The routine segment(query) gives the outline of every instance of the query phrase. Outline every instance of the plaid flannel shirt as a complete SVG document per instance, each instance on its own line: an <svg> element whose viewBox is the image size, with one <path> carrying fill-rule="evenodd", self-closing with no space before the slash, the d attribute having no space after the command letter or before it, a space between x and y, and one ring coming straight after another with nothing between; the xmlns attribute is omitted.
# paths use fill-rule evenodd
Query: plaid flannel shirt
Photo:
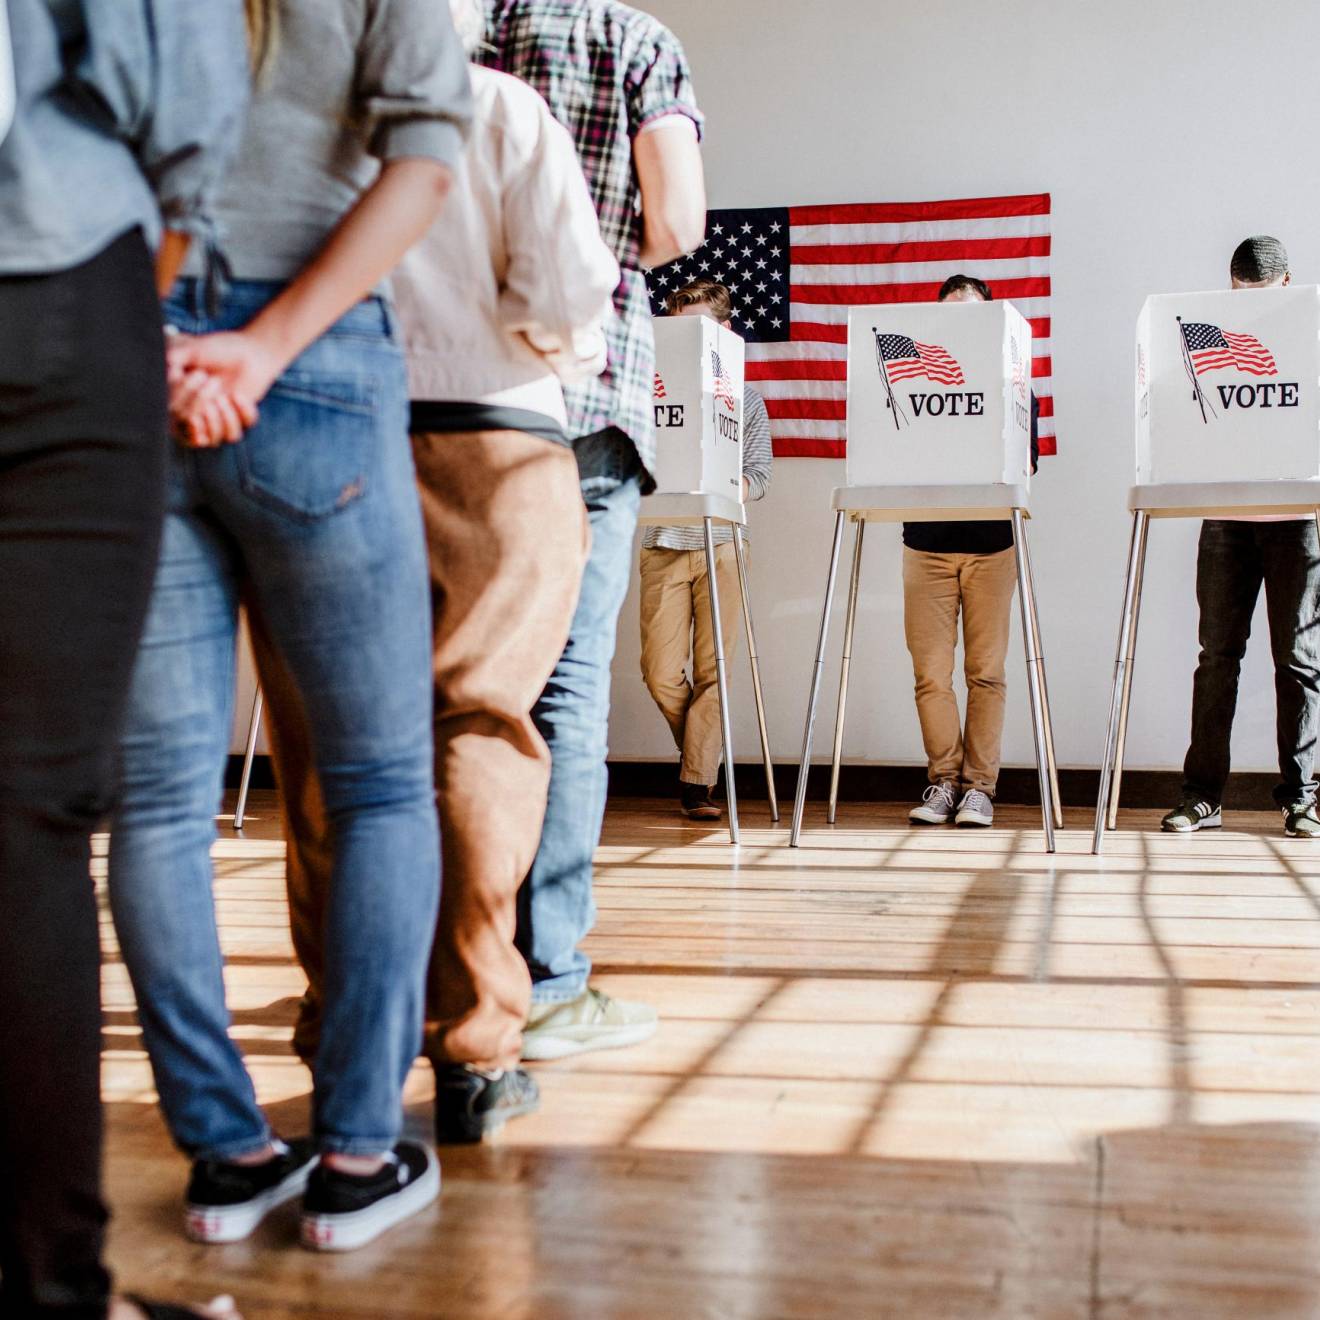
<svg viewBox="0 0 1320 1320"><path fill-rule="evenodd" d="M489 48L478 53L481 62L531 83L574 138L605 239L621 266L622 278L614 294L615 316L606 328L608 363L600 377L565 388L569 434L577 438L614 426L630 438L645 470L644 490L654 489L655 434L652 401L655 359L649 296L640 261L642 226L639 190L632 158L632 141L644 125L666 115L685 114L702 130L687 61L678 39L653 17L613 0L485 0Z"/></svg>

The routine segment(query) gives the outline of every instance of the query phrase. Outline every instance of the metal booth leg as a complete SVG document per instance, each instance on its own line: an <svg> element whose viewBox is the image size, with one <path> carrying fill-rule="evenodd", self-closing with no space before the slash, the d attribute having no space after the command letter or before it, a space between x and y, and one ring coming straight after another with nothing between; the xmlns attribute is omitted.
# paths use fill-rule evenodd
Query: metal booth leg
<svg viewBox="0 0 1320 1320"><path fill-rule="evenodd" d="M1020 607L1026 656L1027 675L1045 838L1046 852L1055 853L1054 816L1046 740L1044 702L1041 687L1041 658L1031 601L1024 548L1024 519L1021 509L1014 508L1012 515Z"/></svg>
<svg viewBox="0 0 1320 1320"><path fill-rule="evenodd" d="M234 831L241 831L244 824L256 746L261 720L264 702L262 689L258 686L254 698L247 737L244 762L233 821Z"/></svg>
<svg viewBox="0 0 1320 1320"><path fill-rule="evenodd" d="M733 537L745 630L749 654L756 713L767 784L767 794L773 823L779 823L779 815L773 765L768 734L757 650L752 616L741 526L734 524Z"/></svg>
<svg viewBox="0 0 1320 1320"><path fill-rule="evenodd" d="M1045 730L1045 743L1050 780L1055 826L1057 830L1065 827L1059 783L1047 670L1043 652L1043 634L1040 626L1037 594L1026 519L1022 526L1022 546L1033 621L1040 658L1040 682Z"/></svg>
<svg viewBox="0 0 1320 1320"><path fill-rule="evenodd" d="M822 673L829 621L842 542L846 513L841 510L836 513L834 533L817 646L810 684L801 758L799 766L790 839L790 846L798 847L810 768L811 744Z"/></svg>
<svg viewBox="0 0 1320 1320"><path fill-rule="evenodd" d="M730 842L736 845L740 842L734 763L725 654L722 635L720 607L716 568L716 557L711 518L705 517L703 521L709 597L715 656L728 810Z"/></svg>
<svg viewBox="0 0 1320 1320"><path fill-rule="evenodd" d="M859 591L860 573L866 519L858 519L856 526L842 654L839 692L832 755L827 821L834 825L836 818L840 769L851 656Z"/></svg>
<svg viewBox="0 0 1320 1320"><path fill-rule="evenodd" d="M1130 692L1129 668L1135 641L1133 624L1141 589L1149 518L1145 512L1138 510L1134 512L1109 714L1104 753L1100 769L1100 779L1093 838L1093 854L1099 855L1102 849L1114 767L1117 759L1121 718L1125 688Z"/></svg>
<svg viewBox="0 0 1320 1320"><path fill-rule="evenodd" d="M1133 677L1143 593L1149 518L1143 514L1143 527L1137 551L1138 555L1135 590L1131 610L1131 621L1124 666L1117 738L1113 762L1112 778L1108 796L1107 826L1111 831L1117 828L1119 804L1124 763Z"/></svg>

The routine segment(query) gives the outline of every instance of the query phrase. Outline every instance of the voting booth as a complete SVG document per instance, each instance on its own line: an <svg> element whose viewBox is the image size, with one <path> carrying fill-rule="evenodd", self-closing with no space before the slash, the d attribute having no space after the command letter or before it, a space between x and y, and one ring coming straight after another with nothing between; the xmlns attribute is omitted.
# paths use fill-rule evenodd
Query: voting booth
<svg viewBox="0 0 1320 1320"><path fill-rule="evenodd" d="M1137 484L1220 481L1314 480L1320 478L1320 286L1305 286L1155 296L1148 299L1138 321L1136 352L1136 480Z"/></svg>
<svg viewBox="0 0 1320 1320"><path fill-rule="evenodd" d="M1008 302L892 305L851 308L848 327L847 485L1029 484L1031 474L1031 329L1024 317Z"/></svg>
<svg viewBox="0 0 1320 1320"><path fill-rule="evenodd" d="M656 367L653 394L657 446L656 479L660 493L701 493L741 501L744 365L744 340L709 317L688 315L655 319Z"/></svg>
<svg viewBox="0 0 1320 1320"><path fill-rule="evenodd" d="M720 600L715 564L714 523L731 526L771 818L779 819L742 536L745 516L742 494L745 352L743 339L707 315L659 317L654 322L656 357L653 402L656 436L656 492L641 501L639 524L702 526L704 537L722 733L730 839L737 844L740 834Z"/></svg>
<svg viewBox="0 0 1320 1320"><path fill-rule="evenodd" d="M856 525L845 622L827 814L828 824L836 819L844 724L866 522L1012 520L1028 681L1046 851L1055 851L1054 831L1063 821L1038 613L1026 528L1029 512L1032 338L1029 324L1012 304L1001 302L862 305L849 310L846 485L834 491L835 531L807 708L790 843L797 847L802 826L815 718L845 521Z"/></svg>
<svg viewBox="0 0 1320 1320"><path fill-rule="evenodd" d="M1151 519L1274 516L1320 516L1320 286L1301 286L1152 296L1138 318L1134 359L1135 483L1128 496L1132 527L1092 851L1101 852L1105 830L1116 828L1150 523Z"/></svg>

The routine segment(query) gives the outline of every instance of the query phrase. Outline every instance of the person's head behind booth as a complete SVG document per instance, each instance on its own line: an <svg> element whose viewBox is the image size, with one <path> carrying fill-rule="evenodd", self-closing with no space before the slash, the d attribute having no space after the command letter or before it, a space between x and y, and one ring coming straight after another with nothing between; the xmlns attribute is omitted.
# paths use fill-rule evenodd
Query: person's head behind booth
<svg viewBox="0 0 1320 1320"><path fill-rule="evenodd" d="M1287 286L1291 280L1288 257L1284 245L1276 238L1266 235L1257 235L1245 239L1234 251L1230 265L1231 285L1233 289L1252 289Z"/></svg>
<svg viewBox="0 0 1320 1320"><path fill-rule="evenodd" d="M988 283L976 277L961 273L949 277L943 282L937 295L937 301L941 303L976 303L993 301L993 292ZM1033 390L1031 394L1031 418L1030 423L1032 474L1038 470L1039 450L1038 425L1039 413L1039 401Z"/></svg>
<svg viewBox="0 0 1320 1320"><path fill-rule="evenodd" d="M936 299L939 303L953 302L988 302L994 300L990 286L985 282L975 277L960 273L951 276L943 282Z"/></svg>
<svg viewBox="0 0 1320 1320"><path fill-rule="evenodd" d="M707 315L727 329L732 329L733 309L732 295L725 285L711 278L701 277L667 295L665 302L667 312L670 316Z"/></svg>

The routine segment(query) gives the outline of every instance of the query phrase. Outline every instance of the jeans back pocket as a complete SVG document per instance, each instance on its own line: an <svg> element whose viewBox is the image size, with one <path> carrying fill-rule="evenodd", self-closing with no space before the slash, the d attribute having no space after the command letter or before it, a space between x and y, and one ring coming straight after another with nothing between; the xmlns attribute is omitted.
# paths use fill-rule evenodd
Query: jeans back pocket
<svg viewBox="0 0 1320 1320"><path fill-rule="evenodd" d="M236 456L242 489L250 498L300 522L322 519L353 505L366 491L381 441L377 382L373 378L290 369L280 377L261 404L259 423L238 443Z"/></svg>

